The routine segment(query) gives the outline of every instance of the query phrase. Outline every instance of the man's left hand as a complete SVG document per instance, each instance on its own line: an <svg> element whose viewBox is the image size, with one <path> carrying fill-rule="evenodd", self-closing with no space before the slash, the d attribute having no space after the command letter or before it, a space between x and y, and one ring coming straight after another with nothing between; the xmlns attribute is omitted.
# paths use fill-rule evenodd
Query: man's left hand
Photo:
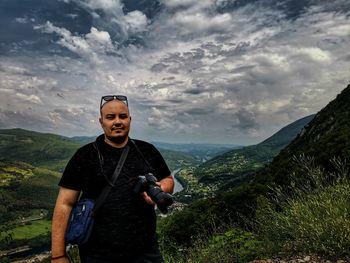
<svg viewBox="0 0 350 263"><path fill-rule="evenodd" d="M146 192L141 193L142 196L147 203L147 204L151 205L155 205L155 202L150 198Z"/></svg>
<svg viewBox="0 0 350 263"><path fill-rule="evenodd" d="M155 203L149 196L146 192L144 192L140 194L142 195L142 196L146 202L150 205L155 205ZM156 185L161 188L161 184L160 182L156 182Z"/></svg>

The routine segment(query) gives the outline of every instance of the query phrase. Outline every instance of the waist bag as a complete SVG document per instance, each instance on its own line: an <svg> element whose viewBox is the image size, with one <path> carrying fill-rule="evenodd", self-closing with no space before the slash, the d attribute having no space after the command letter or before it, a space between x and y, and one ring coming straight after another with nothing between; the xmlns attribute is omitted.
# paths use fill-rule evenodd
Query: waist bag
<svg viewBox="0 0 350 263"><path fill-rule="evenodd" d="M94 222L92 215L95 203L92 199L83 199L76 203L73 208L71 212L66 232L65 237L66 242L70 244L76 244L80 245L87 242L91 234Z"/></svg>
<svg viewBox="0 0 350 263"><path fill-rule="evenodd" d="M73 245L83 245L88 241L93 229L94 221L94 216L103 203L109 193L114 185L121 171L129 151L129 147L128 145L125 147L119 160L111 180L108 179L103 172L103 158L95 141L93 144L96 149L98 153L101 169L102 174L104 175L108 183L103 190L96 202L91 199L83 199L78 201L73 207L69 218L67 227L65 235L65 243Z"/></svg>

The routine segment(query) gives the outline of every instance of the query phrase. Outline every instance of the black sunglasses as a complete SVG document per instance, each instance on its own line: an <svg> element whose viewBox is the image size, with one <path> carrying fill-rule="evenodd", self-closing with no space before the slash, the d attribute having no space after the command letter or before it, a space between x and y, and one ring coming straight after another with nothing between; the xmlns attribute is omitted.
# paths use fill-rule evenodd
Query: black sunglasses
<svg viewBox="0 0 350 263"><path fill-rule="evenodd" d="M128 106L128 101L126 96L122 95L105 95L107 96L102 96L101 99L100 105L100 109L102 109L102 108L106 103L115 99L123 102Z"/></svg>

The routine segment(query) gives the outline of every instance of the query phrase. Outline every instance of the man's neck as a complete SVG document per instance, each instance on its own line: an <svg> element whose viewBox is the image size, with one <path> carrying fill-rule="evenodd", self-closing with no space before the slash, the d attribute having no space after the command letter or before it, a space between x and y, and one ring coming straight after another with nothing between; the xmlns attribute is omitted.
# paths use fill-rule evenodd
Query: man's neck
<svg viewBox="0 0 350 263"><path fill-rule="evenodd" d="M104 136L104 141L111 146L117 148L122 148L126 146L128 142L128 137L126 137L126 138L123 142L119 143L113 141L107 138L107 136Z"/></svg>

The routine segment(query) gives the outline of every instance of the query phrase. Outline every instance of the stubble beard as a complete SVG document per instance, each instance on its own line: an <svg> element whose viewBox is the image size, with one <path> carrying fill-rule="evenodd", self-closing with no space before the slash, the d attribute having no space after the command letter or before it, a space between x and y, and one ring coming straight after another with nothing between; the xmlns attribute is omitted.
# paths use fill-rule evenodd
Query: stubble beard
<svg viewBox="0 0 350 263"><path fill-rule="evenodd" d="M128 134L126 134L126 135L114 137L115 136L109 136L105 135L108 140L112 142L117 144L121 144L125 142L127 140L128 136Z"/></svg>

